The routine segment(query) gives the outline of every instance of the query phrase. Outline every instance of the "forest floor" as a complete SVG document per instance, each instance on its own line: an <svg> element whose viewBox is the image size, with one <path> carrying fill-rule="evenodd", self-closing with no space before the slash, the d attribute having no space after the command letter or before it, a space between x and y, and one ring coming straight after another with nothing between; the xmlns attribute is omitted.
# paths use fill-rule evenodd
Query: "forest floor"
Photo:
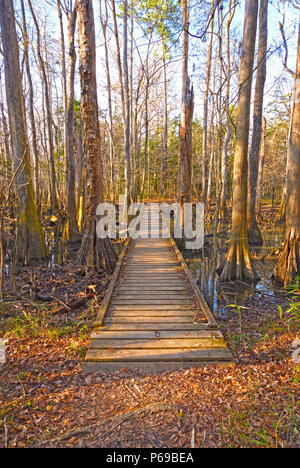
<svg viewBox="0 0 300 468"><path fill-rule="evenodd" d="M89 345L89 337L98 307L109 283L109 278L104 275L87 275L77 267L35 267L22 269L16 280L16 293L10 293L0 303L0 337L5 340L7 348L7 364L0 366L0 447L69 447L146 448L281 447L300 447L299 368L295 361L294 341L299 338L300 322L300 305L283 297L275 304L270 297L260 295L243 304L241 321L236 309L229 308L218 321L236 361L236 365L229 368L206 367L147 375L125 369L120 372L82 375L82 360Z"/></svg>

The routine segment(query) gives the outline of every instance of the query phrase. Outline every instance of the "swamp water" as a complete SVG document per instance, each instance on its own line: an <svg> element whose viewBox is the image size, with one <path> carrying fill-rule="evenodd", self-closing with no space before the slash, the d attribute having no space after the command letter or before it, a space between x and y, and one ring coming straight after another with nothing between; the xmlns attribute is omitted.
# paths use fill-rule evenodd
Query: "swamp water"
<svg viewBox="0 0 300 468"><path fill-rule="evenodd" d="M274 226L263 229L262 232L264 243L262 247L251 247L251 257L253 261L253 265L260 279L257 283L252 285L240 282L234 283L219 283L216 271L219 266L223 262L230 243L229 234L218 236L216 248L214 250L212 235L207 232L208 237L203 251L195 253L187 250L183 251L183 255L201 291L212 311L218 316L223 316L231 305L243 306L247 300L258 296L262 297L268 297L272 300L282 297L283 291L280 286L273 281L272 277L274 269L284 237L284 231L283 226Z"/></svg>

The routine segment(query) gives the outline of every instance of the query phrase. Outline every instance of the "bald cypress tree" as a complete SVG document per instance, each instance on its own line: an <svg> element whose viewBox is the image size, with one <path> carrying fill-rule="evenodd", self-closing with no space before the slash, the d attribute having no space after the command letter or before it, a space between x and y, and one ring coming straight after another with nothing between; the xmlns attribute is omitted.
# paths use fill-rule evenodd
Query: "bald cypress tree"
<svg viewBox="0 0 300 468"><path fill-rule="evenodd" d="M16 29L14 9L12 0L1 0L0 5L0 20L2 44L4 57L6 91L13 163L15 176L15 183L18 199L18 236L17 243L18 257L23 260L41 259L47 257L47 251L35 203L29 154L29 148L25 120L24 99L22 87L22 80L19 59L19 52Z"/></svg>

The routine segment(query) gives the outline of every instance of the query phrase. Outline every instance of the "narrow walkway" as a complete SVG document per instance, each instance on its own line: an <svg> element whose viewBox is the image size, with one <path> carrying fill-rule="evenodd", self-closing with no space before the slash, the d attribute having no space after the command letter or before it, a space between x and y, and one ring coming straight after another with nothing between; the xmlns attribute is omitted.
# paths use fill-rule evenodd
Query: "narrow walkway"
<svg viewBox="0 0 300 468"><path fill-rule="evenodd" d="M131 241L128 249L122 254L111 284L98 315L91 338L91 346L87 354L83 372L120 370L137 368L147 372L164 371L213 363L223 365L233 363L233 358L213 317L173 240L159 238L154 240L147 232L148 238ZM158 215L152 222L152 236L154 231L161 236L163 228Z"/></svg>

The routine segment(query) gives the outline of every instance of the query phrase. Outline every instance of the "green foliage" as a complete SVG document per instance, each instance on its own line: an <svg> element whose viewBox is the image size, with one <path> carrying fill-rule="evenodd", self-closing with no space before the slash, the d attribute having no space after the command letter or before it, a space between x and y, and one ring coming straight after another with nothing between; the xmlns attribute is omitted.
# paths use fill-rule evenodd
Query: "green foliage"
<svg viewBox="0 0 300 468"><path fill-rule="evenodd" d="M181 13L181 8L179 4L176 0L142 0L135 3L135 14L139 25L143 30L145 35L147 36L154 30L163 41L165 45L170 45L176 43L177 40L176 33L180 30L182 14Z"/></svg>

